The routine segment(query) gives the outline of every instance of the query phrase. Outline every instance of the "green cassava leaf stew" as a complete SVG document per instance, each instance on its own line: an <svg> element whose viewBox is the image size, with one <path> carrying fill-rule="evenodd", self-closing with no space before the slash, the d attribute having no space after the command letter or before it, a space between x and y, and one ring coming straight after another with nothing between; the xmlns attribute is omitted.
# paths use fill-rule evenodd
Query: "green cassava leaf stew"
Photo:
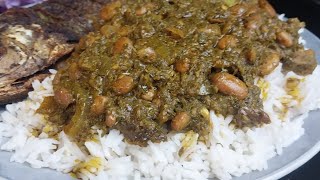
<svg viewBox="0 0 320 180"><path fill-rule="evenodd" d="M90 138L91 127L96 126L107 133L110 129L118 129L129 143L144 145L149 141L158 142L165 141L168 132L184 132L192 130L202 137L206 136L214 125L210 122L209 111L212 110L217 114L234 116L232 123L238 128L262 126L270 122L270 118L263 110L263 102L260 96L260 90L254 83L255 78L268 75L282 62L284 71L292 71L301 75L311 74L317 65L313 50L305 50L298 42L298 30L305 26L297 19L279 20L275 11L266 0L245 0L241 1L211 0L142 0L136 1L122 0L107 4L100 12L101 21L95 24L100 29L83 37L75 51L63 68L58 71L53 82L54 96L45 98L37 112L46 115L47 119L80 143Z"/></svg>

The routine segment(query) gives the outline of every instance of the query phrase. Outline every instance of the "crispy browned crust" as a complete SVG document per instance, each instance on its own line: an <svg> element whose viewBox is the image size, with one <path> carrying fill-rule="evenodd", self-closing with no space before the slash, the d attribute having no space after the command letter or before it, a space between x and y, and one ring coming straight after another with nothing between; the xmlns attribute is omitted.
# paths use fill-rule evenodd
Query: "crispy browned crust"
<svg viewBox="0 0 320 180"><path fill-rule="evenodd" d="M32 81L37 80L42 80L49 74L45 73L37 73L56 63L59 59L72 51L75 45L81 37L94 30L94 24L97 20L97 15L101 7L111 0L84 0L80 1L68 0L49 0L27 9L25 8L13 8L0 15L0 104L5 104L15 102L21 100L26 97L29 91L32 90ZM11 33L11 29L17 28L21 27L33 31L32 41L31 45L22 44L6 35ZM7 58L10 57L20 57L15 54L27 54L27 60L16 58ZM35 47L45 47L50 50L42 52ZM8 51L16 51L10 56L4 56ZM18 50L13 47L18 46Z"/></svg>
<svg viewBox="0 0 320 180"><path fill-rule="evenodd" d="M43 73L38 73L29 77L19 80L5 87L1 88L0 89L0 105L17 102L27 97L28 93L28 92L32 90L32 82L36 80L42 81L44 79L50 75L49 73L41 72Z"/></svg>

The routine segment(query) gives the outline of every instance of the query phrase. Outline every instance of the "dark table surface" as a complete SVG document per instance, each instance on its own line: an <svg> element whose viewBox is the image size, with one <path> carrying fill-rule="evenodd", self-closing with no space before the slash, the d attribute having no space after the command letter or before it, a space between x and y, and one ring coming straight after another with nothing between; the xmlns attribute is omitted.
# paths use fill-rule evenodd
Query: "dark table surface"
<svg viewBox="0 0 320 180"><path fill-rule="evenodd" d="M306 22L306 28L312 32L320 38L320 0L269 0L270 2L275 8L279 14L285 13L287 17L298 17L302 21ZM280 180L316 180L320 179L320 153L319 153L304 165L283 178Z"/></svg>

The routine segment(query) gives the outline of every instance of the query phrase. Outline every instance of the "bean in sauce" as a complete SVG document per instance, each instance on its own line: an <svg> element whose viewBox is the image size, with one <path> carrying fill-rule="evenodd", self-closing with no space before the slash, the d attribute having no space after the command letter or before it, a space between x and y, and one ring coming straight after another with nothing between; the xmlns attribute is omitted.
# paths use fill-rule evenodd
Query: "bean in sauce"
<svg viewBox="0 0 320 180"><path fill-rule="evenodd" d="M238 128L260 127L270 122L269 116L263 110L263 101L260 97L260 89L254 85L254 79L259 76L264 76L273 72L281 61L284 65L285 72L292 70L300 74L306 75L312 73L316 65L314 51L305 50L298 42L299 35L297 31L305 25L296 19L279 20L272 6L265 0L230 1L220 0L187 0L177 1L147 0L143 1L121 0L105 5L100 14L101 19L96 22L100 28L96 32L92 32L81 40L73 55L68 59L66 68L59 70L53 82L54 96L46 98L38 111L47 115L49 121L55 124L77 142L84 142L91 137L91 127L95 126L107 132L111 129L116 129L120 131L128 142L140 145L147 145L148 141L156 142L165 141L167 133L171 131L180 132L193 131L201 136L206 136L210 133L212 125L209 116L209 109L224 116L233 115L234 119L230 122Z"/></svg>

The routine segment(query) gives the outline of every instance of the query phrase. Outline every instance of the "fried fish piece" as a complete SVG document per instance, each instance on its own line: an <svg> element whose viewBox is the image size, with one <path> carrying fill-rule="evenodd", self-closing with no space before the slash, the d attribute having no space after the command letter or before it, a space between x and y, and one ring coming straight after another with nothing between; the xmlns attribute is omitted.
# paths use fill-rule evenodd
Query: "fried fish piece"
<svg viewBox="0 0 320 180"><path fill-rule="evenodd" d="M47 74L45 73L40 76L34 74L45 69L55 63L60 58L72 52L76 44L81 37L94 30L94 26L97 21L97 15L102 6L110 0L85 0L81 1L65 0L52 0L41 3L30 8L13 8L0 15L0 104L10 103L26 97L27 93L31 88L30 80L41 79ZM16 84L22 85L18 90Z"/></svg>

